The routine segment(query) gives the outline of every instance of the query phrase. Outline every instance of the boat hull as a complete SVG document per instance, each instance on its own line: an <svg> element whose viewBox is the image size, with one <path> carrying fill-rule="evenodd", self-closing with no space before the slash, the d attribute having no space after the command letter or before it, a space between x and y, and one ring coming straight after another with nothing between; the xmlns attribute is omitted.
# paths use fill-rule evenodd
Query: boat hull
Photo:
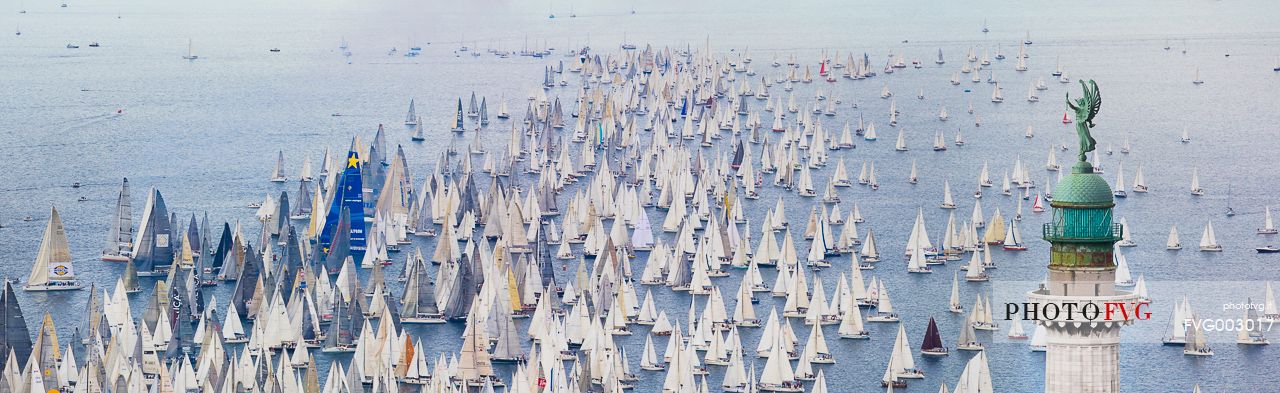
<svg viewBox="0 0 1280 393"><path fill-rule="evenodd" d="M119 255L109 255L103 254L100 259L106 262L130 262L131 258L127 256Z"/></svg>
<svg viewBox="0 0 1280 393"><path fill-rule="evenodd" d="M79 290L83 288L81 284L77 283L71 285L34 285L36 286L29 285L22 287L26 291L34 292L51 291L58 291L75 290Z"/></svg>

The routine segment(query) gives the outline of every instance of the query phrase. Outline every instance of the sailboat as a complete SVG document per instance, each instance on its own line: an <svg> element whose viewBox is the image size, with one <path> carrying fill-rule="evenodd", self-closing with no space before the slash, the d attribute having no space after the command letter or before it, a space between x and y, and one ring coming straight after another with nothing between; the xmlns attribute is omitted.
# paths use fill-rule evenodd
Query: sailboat
<svg viewBox="0 0 1280 393"><path fill-rule="evenodd" d="M989 275L985 273L984 265L982 262L984 257L989 257L989 251L984 253L984 249L975 249L972 254L969 263L964 268L966 272L965 277L967 282L984 282L989 280ZM957 310L963 311L959 307L957 295L952 308L953 312Z"/></svg>
<svg viewBox="0 0 1280 393"><path fill-rule="evenodd" d="M1116 266L1114 281L1114 285L1118 287L1131 287L1136 284L1133 279L1127 262L1127 259L1117 246L1113 253Z"/></svg>
<svg viewBox="0 0 1280 393"><path fill-rule="evenodd" d="M1113 196L1117 198L1127 198L1127 193L1125 189L1124 177L1123 164L1118 165L1114 191L1113 192Z"/></svg>
<svg viewBox="0 0 1280 393"><path fill-rule="evenodd" d="M867 318L867 322L899 322L899 317L894 311L887 292L881 280L875 280L877 286L876 290L877 298L876 312Z"/></svg>
<svg viewBox="0 0 1280 393"><path fill-rule="evenodd" d="M1202 235L1199 246L1201 252L1219 252L1223 251L1223 247L1217 242L1216 235L1211 221L1207 223Z"/></svg>
<svg viewBox="0 0 1280 393"><path fill-rule="evenodd" d="M1193 356L1213 356L1213 350L1208 346L1205 333L1200 323L1190 323L1185 325L1186 335L1186 340L1183 351L1184 355ZM1188 313L1188 319L1194 321L1201 320L1193 313Z"/></svg>
<svg viewBox="0 0 1280 393"><path fill-rule="evenodd" d="M1003 102L1003 98L999 84L996 82L993 88L991 99L991 102L995 103L999 103Z"/></svg>
<svg viewBox="0 0 1280 393"><path fill-rule="evenodd" d="M1244 322L1241 326L1237 327L1238 331L1237 336L1237 344L1248 345L1268 345L1269 343L1265 336L1266 326L1260 323L1252 323ZM1255 307L1245 307L1244 315L1240 321L1250 321L1259 322L1261 320ZM1254 304L1250 298L1244 304L1248 305Z"/></svg>
<svg viewBox="0 0 1280 393"><path fill-rule="evenodd" d="M183 56L183 59L189 60L193 61L198 59L199 57L200 56L194 54L193 52L192 45L192 41L189 37L188 44L188 51L187 55Z"/></svg>
<svg viewBox="0 0 1280 393"><path fill-rule="evenodd" d="M659 359L654 349L651 335L646 335L645 344L642 357L640 363L641 370L652 371L661 371L666 369L666 364Z"/></svg>
<svg viewBox="0 0 1280 393"><path fill-rule="evenodd" d="M804 391L803 384L796 380L795 372L792 368L785 349L784 334L772 334L774 342L771 346L763 372L755 387L761 391L783 392L788 393ZM673 355L673 360L681 356Z"/></svg>
<svg viewBox="0 0 1280 393"><path fill-rule="evenodd" d="M1025 251L1027 248L1023 242L1020 231L1017 225L1018 220L1010 220L1007 229L1006 235L1003 241L1003 250Z"/></svg>
<svg viewBox="0 0 1280 393"><path fill-rule="evenodd" d="M1138 169L1135 174L1133 183L1132 187L1132 191L1138 193L1145 193L1149 190L1146 184L1143 166L1140 165Z"/></svg>
<svg viewBox="0 0 1280 393"><path fill-rule="evenodd" d="M929 320L922 343L920 351L922 355L929 356L945 356L949 354L949 349L942 344L941 337L935 320L931 317Z"/></svg>
<svg viewBox="0 0 1280 393"><path fill-rule="evenodd" d="M949 184L949 180L944 180L944 201L940 204L940 208L945 209L954 209L957 207L953 199L952 193Z"/></svg>
<svg viewBox="0 0 1280 393"><path fill-rule="evenodd" d="M401 302L403 308L400 312L401 323L408 324L418 323L425 324L441 324L446 322L436 300L436 289L428 272L424 260L420 258L411 258L405 262L409 267L408 277Z"/></svg>
<svg viewBox="0 0 1280 393"><path fill-rule="evenodd" d="M284 161L283 152L282 150L278 152L278 156L276 164L272 175L270 179L271 182L284 182L288 180L284 172Z"/></svg>
<svg viewBox="0 0 1280 393"><path fill-rule="evenodd" d="M1134 247L1137 245L1135 241L1132 240L1132 238L1128 223L1126 218L1121 217L1119 221L1121 228L1121 240L1115 244L1119 247Z"/></svg>
<svg viewBox="0 0 1280 393"><path fill-rule="evenodd" d="M966 317L965 321L960 328L960 333L957 342L957 349L971 351L980 351L984 349L984 345L978 341L974 327L970 317Z"/></svg>
<svg viewBox="0 0 1280 393"><path fill-rule="evenodd" d="M1171 227L1166 243L1166 250L1179 250L1183 247L1180 242L1176 224L1171 226Z"/></svg>
<svg viewBox="0 0 1280 393"><path fill-rule="evenodd" d="M1280 307L1278 307L1271 282L1267 281L1265 285L1264 304L1263 313L1261 320L1265 322L1275 322L1280 321Z"/></svg>
<svg viewBox="0 0 1280 393"><path fill-rule="evenodd" d="M416 141L418 142L425 141L426 137L424 128L419 117L415 122L414 128L414 132L411 137L411 141Z"/></svg>
<svg viewBox="0 0 1280 393"><path fill-rule="evenodd" d="M452 127L451 126L451 131L459 133L465 132L464 117L462 102L461 97L457 101L457 112L455 120Z"/></svg>
<svg viewBox="0 0 1280 393"><path fill-rule="evenodd" d="M953 280L951 288L949 303L949 310L950 312L959 314L964 312L964 308L960 300L958 278L958 272L953 272Z"/></svg>
<svg viewBox="0 0 1280 393"><path fill-rule="evenodd" d="M1259 234L1277 234L1278 232L1273 221L1272 214L1269 206L1264 206L1264 226L1256 231Z"/></svg>
<svg viewBox="0 0 1280 393"><path fill-rule="evenodd" d="M1013 320L1011 324L1010 330L1007 334L1007 338L1013 340L1024 340L1028 338L1028 336L1024 330L1021 321L1017 320Z"/></svg>
<svg viewBox="0 0 1280 393"><path fill-rule="evenodd" d="M1196 196L1200 196L1204 195L1205 191L1200 185L1198 174L1198 168L1193 168L1191 184L1190 190L1192 195Z"/></svg>
<svg viewBox="0 0 1280 393"><path fill-rule="evenodd" d="M162 196L158 190L152 188L148 194L139 228L132 244L132 263L136 265L139 276L160 276L166 274L173 263L175 252L172 241L173 230L168 211Z"/></svg>
<svg viewBox="0 0 1280 393"><path fill-rule="evenodd" d="M117 200L110 226L107 243L102 252L101 260L111 262L128 262L131 256L132 248L133 229L132 225L130 196L128 178L123 181Z"/></svg>
<svg viewBox="0 0 1280 393"><path fill-rule="evenodd" d="M404 124L407 126L414 126L418 125L419 119L417 115L416 115L414 99L411 98L409 105L408 111L406 115Z"/></svg>
<svg viewBox="0 0 1280 393"><path fill-rule="evenodd" d="M955 386L954 393L982 393L995 391L992 380L986 352L982 351L970 359L964 368L958 381Z"/></svg>
<svg viewBox="0 0 1280 393"><path fill-rule="evenodd" d="M1193 84L1198 85L1203 84L1204 82L1200 77L1200 71L1199 67L1197 67L1194 74L1194 78L1192 82Z"/></svg>
<svg viewBox="0 0 1280 393"><path fill-rule="evenodd" d="M81 289L81 285L77 279L72 264L72 260L69 244L61 218L56 208L51 208L50 217L45 230L36 259L24 290L29 291L52 291Z"/></svg>
<svg viewBox="0 0 1280 393"><path fill-rule="evenodd" d="M1034 352L1045 352L1047 348L1047 330L1044 325L1036 324L1035 328L1033 331L1029 345L1029 349Z"/></svg>

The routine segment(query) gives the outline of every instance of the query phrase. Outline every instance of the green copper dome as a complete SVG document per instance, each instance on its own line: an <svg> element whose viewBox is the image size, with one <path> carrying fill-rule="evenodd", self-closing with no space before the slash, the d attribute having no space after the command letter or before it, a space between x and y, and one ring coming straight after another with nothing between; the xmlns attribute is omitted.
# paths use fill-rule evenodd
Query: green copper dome
<svg viewBox="0 0 1280 393"><path fill-rule="evenodd" d="M1114 206L1112 191L1106 180L1094 173L1092 165L1087 162L1077 162L1072 168L1071 174L1063 178L1054 189L1052 203L1056 207L1086 207L1101 208Z"/></svg>

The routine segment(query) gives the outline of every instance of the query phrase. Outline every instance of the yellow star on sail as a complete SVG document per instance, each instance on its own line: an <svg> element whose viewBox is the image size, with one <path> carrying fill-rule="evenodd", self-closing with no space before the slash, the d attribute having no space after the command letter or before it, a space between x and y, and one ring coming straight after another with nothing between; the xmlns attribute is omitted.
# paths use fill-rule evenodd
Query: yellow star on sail
<svg viewBox="0 0 1280 393"><path fill-rule="evenodd" d="M360 161L356 156L357 155L353 154L348 158L348 168L353 168L358 167L358 165Z"/></svg>

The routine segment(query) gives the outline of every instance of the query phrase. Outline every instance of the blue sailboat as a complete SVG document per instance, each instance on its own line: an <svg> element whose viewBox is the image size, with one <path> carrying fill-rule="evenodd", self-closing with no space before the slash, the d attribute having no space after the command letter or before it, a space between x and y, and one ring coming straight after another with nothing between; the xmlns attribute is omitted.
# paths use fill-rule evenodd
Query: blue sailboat
<svg viewBox="0 0 1280 393"><path fill-rule="evenodd" d="M338 189L334 194L334 199L329 205L324 227L321 232L319 239L319 244L321 252L326 255L340 250L332 250L331 246L340 227L339 223L343 221L350 226L346 231L349 236L349 251L349 255L356 261L362 260L366 249L363 188L361 170L362 163L356 150L356 145L354 142L348 154L347 164L337 185Z"/></svg>

